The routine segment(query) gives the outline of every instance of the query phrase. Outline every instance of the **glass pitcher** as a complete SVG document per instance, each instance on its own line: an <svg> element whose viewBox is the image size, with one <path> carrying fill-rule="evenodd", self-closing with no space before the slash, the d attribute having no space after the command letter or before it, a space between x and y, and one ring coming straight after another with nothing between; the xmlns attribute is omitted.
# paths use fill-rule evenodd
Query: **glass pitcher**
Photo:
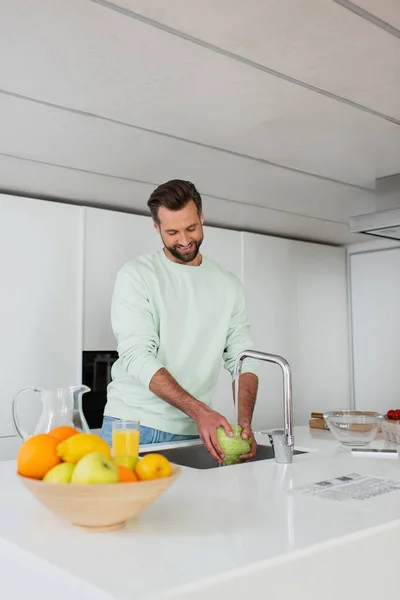
<svg viewBox="0 0 400 600"><path fill-rule="evenodd" d="M66 425L74 427L81 432L89 433L90 429L83 414L82 405L82 395L91 389L84 385L74 386L49 390L30 387L20 390L14 397L12 403L12 412L15 429L20 437L24 440L28 439L31 435L35 435L41 433L47 433L52 429L59 426ZM38 422L32 434L28 433L20 426L20 422L18 416L18 401L21 394L29 391L34 392L39 394L42 402L42 411Z"/></svg>

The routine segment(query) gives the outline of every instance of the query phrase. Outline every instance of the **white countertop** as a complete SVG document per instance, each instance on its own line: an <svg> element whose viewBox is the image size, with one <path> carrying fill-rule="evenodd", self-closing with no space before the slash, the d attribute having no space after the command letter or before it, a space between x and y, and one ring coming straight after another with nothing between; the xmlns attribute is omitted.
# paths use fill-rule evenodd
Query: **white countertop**
<svg viewBox="0 0 400 600"><path fill-rule="evenodd" d="M354 457L334 440L329 432L298 426L295 430L296 449L310 449L308 454L296 455L291 465L280 465L271 460L208 470L183 469L182 475L170 489L123 530L105 533L89 533L74 527L54 516L38 503L20 483L15 475L15 461L0 462L0 557L8 551L23 560L48 577L48 585L41 593L42 599L54 597L51 585L52 578L56 581L56 574L82 586L82 597L99 599L114 598L119 600L157 598L178 587L262 561L274 559L342 538L381 527L400 518L400 494L395 492L354 504L294 494L290 490L299 486L352 473L380 476L400 481L400 459ZM388 442L377 440L371 445L375 447L392 447Z"/></svg>

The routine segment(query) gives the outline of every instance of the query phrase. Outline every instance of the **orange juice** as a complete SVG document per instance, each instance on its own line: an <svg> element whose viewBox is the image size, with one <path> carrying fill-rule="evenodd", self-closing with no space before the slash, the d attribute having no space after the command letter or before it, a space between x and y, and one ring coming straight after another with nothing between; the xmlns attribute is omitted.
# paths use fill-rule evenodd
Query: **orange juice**
<svg viewBox="0 0 400 600"><path fill-rule="evenodd" d="M131 456L138 457L139 450L140 432L139 430L125 429L121 429L112 432L112 444L113 456L117 456L126 454Z"/></svg>

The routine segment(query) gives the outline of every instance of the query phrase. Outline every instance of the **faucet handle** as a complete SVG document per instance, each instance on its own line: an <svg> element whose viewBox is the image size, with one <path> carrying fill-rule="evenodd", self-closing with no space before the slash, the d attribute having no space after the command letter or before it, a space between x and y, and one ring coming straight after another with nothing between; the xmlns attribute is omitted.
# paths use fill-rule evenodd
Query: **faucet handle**
<svg viewBox="0 0 400 600"><path fill-rule="evenodd" d="M274 451L275 459L277 463L292 463L293 457L293 447L288 445L286 438L285 433L283 429L275 429L273 430L265 430L261 433L268 435L271 445Z"/></svg>

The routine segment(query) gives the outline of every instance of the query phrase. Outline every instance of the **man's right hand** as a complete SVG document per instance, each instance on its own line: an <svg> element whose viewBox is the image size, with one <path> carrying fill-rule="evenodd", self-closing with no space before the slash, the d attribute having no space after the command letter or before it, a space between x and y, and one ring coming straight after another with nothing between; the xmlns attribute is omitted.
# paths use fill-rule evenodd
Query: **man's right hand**
<svg viewBox="0 0 400 600"><path fill-rule="evenodd" d="M199 435L209 453L210 453L217 462L221 464L224 456L224 453L218 441L217 434L217 428L221 426L224 427L226 433L229 437L233 436L232 428L224 416L206 405L205 405L199 409L194 419L197 425Z"/></svg>
<svg viewBox="0 0 400 600"><path fill-rule="evenodd" d="M224 455L217 438L217 427L223 426L228 436L233 436L232 427L223 416L189 394L180 386L165 368L161 368L155 374L151 380L149 386L150 390L157 396L183 412L196 422L200 437L208 451L220 464Z"/></svg>

